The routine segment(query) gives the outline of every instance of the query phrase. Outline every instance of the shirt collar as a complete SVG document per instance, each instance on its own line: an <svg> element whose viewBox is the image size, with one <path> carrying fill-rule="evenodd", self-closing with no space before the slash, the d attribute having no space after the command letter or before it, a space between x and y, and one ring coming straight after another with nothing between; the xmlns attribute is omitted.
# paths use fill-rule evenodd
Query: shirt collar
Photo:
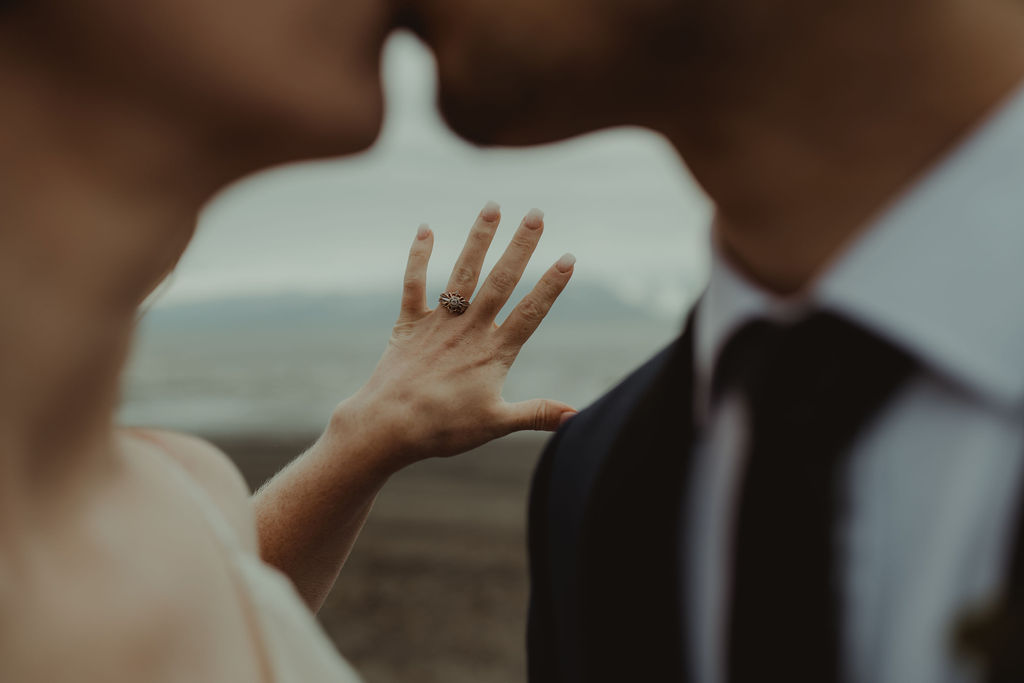
<svg viewBox="0 0 1024 683"><path fill-rule="evenodd" d="M709 409L712 374L719 355L729 338L746 323L754 319L766 317L775 320L789 319L797 315L801 307L798 303L781 299L757 287L731 265L717 242L712 231L711 257L712 265L709 283L697 306L694 336L696 410L702 422Z"/></svg>
<svg viewBox="0 0 1024 683"><path fill-rule="evenodd" d="M910 352L932 371L995 403L1011 407L1024 403L1024 90L1016 94L972 135L918 181L851 244L832 267L819 278L802 301L783 301L756 287L730 266L721 250L712 246L712 278L697 311L696 361L699 396L705 396L712 367L729 336L752 317L765 316L775 319L799 314L807 303L846 316Z"/></svg>

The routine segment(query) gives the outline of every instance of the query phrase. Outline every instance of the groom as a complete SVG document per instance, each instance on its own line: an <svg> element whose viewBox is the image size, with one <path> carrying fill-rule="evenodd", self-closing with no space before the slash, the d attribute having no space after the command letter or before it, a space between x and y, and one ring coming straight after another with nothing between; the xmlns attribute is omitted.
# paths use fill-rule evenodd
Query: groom
<svg viewBox="0 0 1024 683"><path fill-rule="evenodd" d="M437 51L442 84L441 106L454 129L481 144L536 144L616 124L644 125L667 136L716 205L710 283L678 341L565 426L550 444L536 472L530 515L532 590L529 641L530 676L533 683L785 681L903 683L1024 680L1024 529L1021 506L1024 471L1024 4L1002 0L720 0L419 0L417 27Z"/></svg>

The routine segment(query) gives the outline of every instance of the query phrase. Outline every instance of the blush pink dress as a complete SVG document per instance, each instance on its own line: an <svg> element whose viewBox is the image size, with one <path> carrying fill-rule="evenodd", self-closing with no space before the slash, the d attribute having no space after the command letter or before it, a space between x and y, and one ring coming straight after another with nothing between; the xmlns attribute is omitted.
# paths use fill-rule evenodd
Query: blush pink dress
<svg viewBox="0 0 1024 683"><path fill-rule="evenodd" d="M233 528L213 501L176 462L171 461L206 520L211 532L220 542L225 560L234 579L239 599L247 615L249 626L261 660L263 679L260 683L362 683L353 668L341 657L287 577L244 547Z"/></svg>

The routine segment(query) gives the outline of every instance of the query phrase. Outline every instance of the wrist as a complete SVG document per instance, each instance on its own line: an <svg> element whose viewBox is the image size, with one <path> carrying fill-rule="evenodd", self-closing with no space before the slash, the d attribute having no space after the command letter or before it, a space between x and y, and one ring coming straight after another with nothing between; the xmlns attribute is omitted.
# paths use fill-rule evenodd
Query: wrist
<svg viewBox="0 0 1024 683"><path fill-rule="evenodd" d="M339 404L332 413L326 430L320 440L326 449L336 454L345 453L350 464L365 470L367 475L380 480L381 484L409 463L404 461L409 451L400 438L401 430L397 427L402 423L388 407L361 394L357 394Z"/></svg>

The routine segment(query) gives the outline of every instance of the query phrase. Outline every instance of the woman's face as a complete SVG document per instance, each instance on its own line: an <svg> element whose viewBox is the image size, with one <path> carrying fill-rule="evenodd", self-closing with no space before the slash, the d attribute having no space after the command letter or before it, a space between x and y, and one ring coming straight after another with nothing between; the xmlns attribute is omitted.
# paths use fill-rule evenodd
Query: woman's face
<svg viewBox="0 0 1024 683"><path fill-rule="evenodd" d="M391 0L19 0L12 11L32 33L32 42L74 82L128 106L142 105L197 126L219 144L267 146L283 157L345 153L365 148L374 140L381 124L383 106L379 72L380 48L393 22Z"/></svg>

